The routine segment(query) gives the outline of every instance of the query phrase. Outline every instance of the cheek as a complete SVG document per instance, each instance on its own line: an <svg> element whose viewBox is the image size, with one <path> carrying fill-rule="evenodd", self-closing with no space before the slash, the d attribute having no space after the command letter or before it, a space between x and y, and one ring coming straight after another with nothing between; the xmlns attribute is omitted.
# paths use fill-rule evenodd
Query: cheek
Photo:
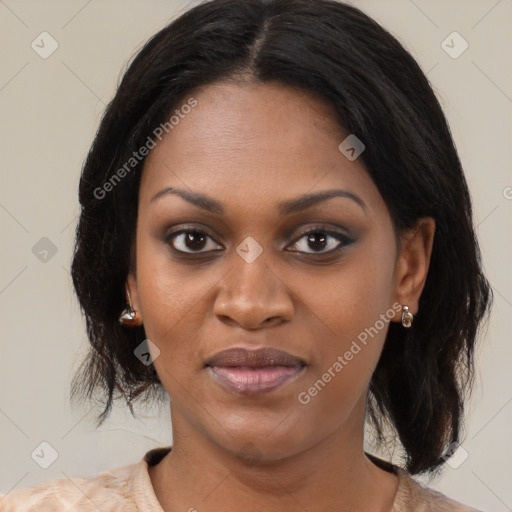
<svg viewBox="0 0 512 512"><path fill-rule="evenodd" d="M393 248L388 241L385 245L378 239L367 237L341 264L326 273L306 274L301 277L301 283L296 285L301 287L303 296L308 298L306 304L311 313L324 328L335 339L346 342L372 326L391 306L390 300L393 294L392 280L394 259Z"/></svg>
<svg viewBox="0 0 512 512"><path fill-rule="evenodd" d="M312 357L313 364L311 375L307 382L308 387L303 389L303 400L298 402L337 403L340 407L338 411L349 410L366 387L380 356L393 312L390 301L392 295L393 247L390 242L376 237L363 244L334 271L328 277L310 276L302 280L302 289L307 300L302 314L305 319L301 324L310 339L317 340ZM326 414L320 406L316 412L322 417ZM310 290L317 290L313 295Z"/></svg>
<svg viewBox="0 0 512 512"><path fill-rule="evenodd" d="M369 382L379 359L389 326L389 318L379 316L386 311L369 305L367 301L355 302L344 302L340 298L334 312L331 304L331 317L322 321L329 324L329 329L317 330L317 348L308 374L296 396L299 417L323 431L334 429L346 420L357 403L364 403ZM325 332L325 337L319 337L318 332ZM310 336L313 334L306 328Z"/></svg>
<svg viewBox="0 0 512 512"><path fill-rule="evenodd" d="M198 365L197 338L198 332L196 327L205 320L204 304L214 283L209 277L197 271L195 279L191 272L181 269L171 260L166 247L163 243L141 237L137 250L137 289L146 335L160 350L160 355L155 361L155 367L160 375L164 368L172 369L173 373L188 366L189 371L193 365Z"/></svg>
<svg viewBox="0 0 512 512"><path fill-rule="evenodd" d="M200 306L212 285L207 273L191 265L180 264L173 260L170 253L170 248L163 242L153 238L142 229L143 233L137 241L137 288L145 325L160 336L174 327L178 327L178 323L185 320L187 316Z"/></svg>

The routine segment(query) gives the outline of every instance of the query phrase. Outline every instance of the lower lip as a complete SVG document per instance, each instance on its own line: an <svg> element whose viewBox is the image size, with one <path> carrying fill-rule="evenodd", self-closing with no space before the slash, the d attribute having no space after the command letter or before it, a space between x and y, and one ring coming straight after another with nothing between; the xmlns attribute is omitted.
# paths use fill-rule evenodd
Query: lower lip
<svg viewBox="0 0 512 512"><path fill-rule="evenodd" d="M284 366L277 366L273 367L261 368L237 367L208 367L212 376L222 385L226 388L239 394L248 395L257 395L267 393L283 385L298 376L305 368L305 366L296 366L292 367Z"/></svg>

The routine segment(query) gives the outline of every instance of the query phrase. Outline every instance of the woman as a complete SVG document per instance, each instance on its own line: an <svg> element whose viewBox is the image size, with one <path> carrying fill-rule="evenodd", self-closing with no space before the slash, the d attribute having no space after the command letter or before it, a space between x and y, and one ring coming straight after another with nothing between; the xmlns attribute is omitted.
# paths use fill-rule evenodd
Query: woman
<svg viewBox="0 0 512 512"><path fill-rule="evenodd" d="M174 444L149 451L138 463L108 471L90 479L54 480L33 488L14 491L0 501L0 510L200 511L369 510L376 511L475 510L417 483L411 475L435 473L460 443L465 395L473 376L473 353L479 326L489 312L492 295L481 267L467 184L445 117L420 67L393 36L356 8L329 0L214 0L194 7L154 36L133 60L106 112L82 172L79 197L82 207L71 274L85 316L92 350L74 380L73 397L91 397L100 388L106 395L99 425L108 417L114 399L122 397L131 408L135 399L170 398ZM401 467L364 451L365 420L374 427L379 445L395 440L403 450Z"/></svg>

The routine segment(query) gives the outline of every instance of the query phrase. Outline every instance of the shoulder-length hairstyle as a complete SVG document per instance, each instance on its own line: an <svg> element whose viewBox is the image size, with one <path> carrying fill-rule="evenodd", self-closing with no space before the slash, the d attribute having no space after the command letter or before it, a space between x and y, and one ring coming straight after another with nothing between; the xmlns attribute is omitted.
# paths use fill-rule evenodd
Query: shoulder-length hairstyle
<svg viewBox="0 0 512 512"><path fill-rule="evenodd" d="M144 158L127 168L130 158L198 87L229 80L284 84L304 90L326 101L343 130L356 135L365 145L362 161L389 209L397 239L423 217L432 217L437 224L428 275L413 325L409 330L391 322L382 355L370 383L369 417L382 444L390 439L382 427L391 425L403 448L405 468L412 474L435 471L445 462L447 450L460 442L466 393L474 381L474 350L479 324L489 313L493 293L482 271L480 252L473 225L470 194L450 131L434 92L416 61L390 33L357 8L332 0L211 0L193 7L153 36L133 59L103 117L92 146L84 164L79 187L80 213L72 265L73 284L85 318L91 349L72 380L71 398L91 398L100 389L103 407L98 426L109 416L113 400L123 397L131 411L135 398L148 403L150 395L161 399L163 387L152 364L145 366L133 353L146 337L143 326L128 330L117 321L125 303L125 284L128 272L135 268L134 253L139 188Z"/></svg>

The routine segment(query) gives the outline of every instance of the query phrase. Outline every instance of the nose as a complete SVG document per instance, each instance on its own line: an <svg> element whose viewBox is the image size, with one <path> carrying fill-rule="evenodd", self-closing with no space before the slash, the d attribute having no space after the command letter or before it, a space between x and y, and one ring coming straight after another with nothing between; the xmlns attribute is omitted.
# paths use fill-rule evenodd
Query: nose
<svg viewBox="0 0 512 512"><path fill-rule="evenodd" d="M294 309L292 297L287 285L274 269L270 267L264 251L256 260L249 263L238 255L234 254L234 262L229 271L220 282L220 288L214 303L214 314L223 321L241 326L249 330L267 327L290 321L293 316Z"/></svg>

